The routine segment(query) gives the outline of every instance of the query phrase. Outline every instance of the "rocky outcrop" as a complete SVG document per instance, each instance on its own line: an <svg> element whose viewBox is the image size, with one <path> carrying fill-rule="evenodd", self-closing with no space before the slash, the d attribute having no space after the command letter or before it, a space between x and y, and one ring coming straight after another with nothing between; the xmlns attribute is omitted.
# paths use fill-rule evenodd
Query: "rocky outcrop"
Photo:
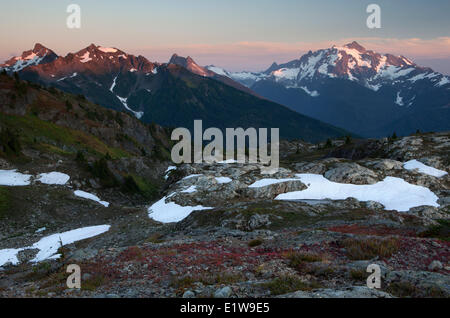
<svg viewBox="0 0 450 318"><path fill-rule="evenodd" d="M280 194L289 192L300 191L306 189L306 187L301 181L297 180L293 180L291 181L287 181L266 186L257 188L247 188L242 192L244 197L248 198L249 200L260 199L274 199Z"/></svg>
<svg viewBox="0 0 450 318"><path fill-rule="evenodd" d="M309 292L303 291L298 291L293 293L280 296L280 298L393 298L393 296L388 293L378 290L374 289L370 289L364 286L352 286L341 290L337 289L323 289Z"/></svg>
<svg viewBox="0 0 450 318"><path fill-rule="evenodd" d="M361 166L356 163L343 163L335 165L337 166L325 172L324 176L331 181L340 183L365 184L373 184L378 182L378 175L373 171L367 168Z"/></svg>

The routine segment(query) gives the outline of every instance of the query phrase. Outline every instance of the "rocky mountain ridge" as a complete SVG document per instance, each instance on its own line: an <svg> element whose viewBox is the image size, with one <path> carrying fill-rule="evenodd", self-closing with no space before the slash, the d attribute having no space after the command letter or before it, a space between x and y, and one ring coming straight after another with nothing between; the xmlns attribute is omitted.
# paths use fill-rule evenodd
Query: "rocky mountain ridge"
<svg viewBox="0 0 450 318"><path fill-rule="evenodd" d="M208 67L208 69L229 77L245 85L263 97L287 106L296 111L339 127L343 127L353 132L366 137L380 137L389 135L395 132L402 135L409 135L418 129L422 131L445 131L449 129L448 124L441 119L449 119L448 109L450 97L450 78L429 68L420 66L403 56L397 56L390 54L382 54L366 49L356 42L339 47L335 46L330 48L309 52L298 59L279 65L275 63L265 71L257 73L241 72L232 73L216 67Z"/></svg>
<svg viewBox="0 0 450 318"><path fill-rule="evenodd" d="M194 119L202 119L205 126L222 128L237 127L250 128L264 128L269 127L280 128L280 135L284 138L303 138L310 141L317 141L350 134L348 132L296 113L285 107L256 96L245 87L228 78L203 69L191 59L174 56L171 63L165 64L152 63L143 57L131 55L115 48L108 48L92 44L76 53L72 53L45 64L29 66L20 71L18 75L21 79L33 82L45 86L50 86L75 95L83 95L90 101L110 109L128 112L145 123L155 123L168 127L183 127L193 130Z"/></svg>
<svg viewBox="0 0 450 318"><path fill-rule="evenodd" d="M41 43L36 43L32 50L24 51L21 56L17 56L12 58L8 60L4 63L0 65L0 69L4 69L8 72L18 72L28 67L33 65L37 65L49 63L57 59L59 57L53 51L45 47Z"/></svg>

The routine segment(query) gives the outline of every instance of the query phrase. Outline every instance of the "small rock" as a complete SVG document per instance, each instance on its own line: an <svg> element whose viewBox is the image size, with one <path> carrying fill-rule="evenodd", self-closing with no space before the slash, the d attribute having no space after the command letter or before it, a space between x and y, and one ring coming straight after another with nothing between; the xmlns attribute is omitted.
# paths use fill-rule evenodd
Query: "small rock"
<svg viewBox="0 0 450 318"><path fill-rule="evenodd" d="M185 292L184 293L182 297L185 298L195 298L195 293L189 290L188 290Z"/></svg>
<svg viewBox="0 0 450 318"><path fill-rule="evenodd" d="M228 298L230 297L232 293L232 289L228 286L222 288L217 290L214 295L214 298Z"/></svg>
<svg viewBox="0 0 450 318"><path fill-rule="evenodd" d="M82 280L85 281L86 281L92 278L92 275L89 273L84 273L82 276Z"/></svg>
<svg viewBox="0 0 450 318"><path fill-rule="evenodd" d="M428 269L431 271L439 270L443 268L443 264L439 261L436 260L434 261L429 265Z"/></svg>
<svg viewBox="0 0 450 318"><path fill-rule="evenodd" d="M403 167L403 163L401 162L389 159L383 159L375 164L374 167L375 169L382 170L401 170Z"/></svg>
<svg viewBox="0 0 450 318"><path fill-rule="evenodd" d="M10 164L5 160L0 158L0 169L6 169L10 168Z"/></svg>
<svg viewBox="0 0 450 318"><path fill-rule="evenodd" d="M258 229L262 227L270 225L271 223L268 215L264 215L254 214L250 219L248 223L248 226L250 230Z"/></svg>
<svg viewBox="0 0 450 318"><path fill-rule="evenodd" d="M407 213L412 214L431 221L433 220L446 219L447 217L446 213L442 211L441 211L435 207L427 206L418 206L420 207L415 207L410 209ZM428 222L432 224L434 222Z"/></svg>
<svg viewBox="0 0 450 318"><path fill-rule="evenodd" d="M443 206L448 205L450 205L450 197L443 197L439 199L438 203Z"/></svg>
<svg viewBox="0 0 450 318"><path fill-rule="evenodd" d="M431 243L433 247L435 247L440 248L441 246L438 242L434 241L431 242Z"/></svg>
<svg viewBox="0 0 450 318"><path fill-rule="evenodd" d="M374 201L367 201L366 203L366 207L371 210L383 210L384 208L384 206L378 202Z"/></svg>
<svg viewBox="0 0 450 318"><path fill-rule="evenodd" d="M19 262L24 263L29 261L35 257L39 251L39 249L27 249L20 251L17 256L19 261Z"/></svg>
<svg viewBox="0 0 450 318"><path fill-rule="evenodd" d="M89 182L92 188L96 189L100 189L101 187L98 182L94 179L89 179Z"/></svg>
<svg viewBox="0 0 450 318"><path fill-rule="evenodd" d="M279 296L277 298L392 298L392 295L382 291L374 289L370 289L365 286L350 286L343 289L320 289L313 291L299 291L292 293Z"/></svg>
<svg viewBox="0 0 450 318"><path fill-rule="evenodd" d="M356 163L340 163L335 166L335 168L328 170L324 175L324 177L331 181L341 183L345 183L356 184L361 185L374 184L378 182L378 177L375 172Z"/></svg>

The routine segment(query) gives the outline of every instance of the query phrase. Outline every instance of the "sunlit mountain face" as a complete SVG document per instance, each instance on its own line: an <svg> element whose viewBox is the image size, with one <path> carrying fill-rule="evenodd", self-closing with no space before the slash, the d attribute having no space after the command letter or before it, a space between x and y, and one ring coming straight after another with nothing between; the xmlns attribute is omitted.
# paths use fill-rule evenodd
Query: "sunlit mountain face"
<svg viewBox="0 0 450 318"><path fill-rule="evenodd" d="M446 130L450 128L445 118L449 118L450 88L450 78L429 68L419 66L406 57L389 54L381 54L367 49L354 42L340 47L334 46L330 48L307 53L300 58L281 65L275 63L263 72L230 72L214 66L207 66L210 70L231 78L250 88L260 95L285 105L299 112L368 137L384 136L395 131L402 134L408 134L419 129L425 131Z"/></svg>
<svg viewBox="0 0 450 318"><path fill-rule="evenodd" d="M104 107L129 113L133 116L147 123L155 123L170 127L184 127L192 129L194 120L202 119L205 126L222 128L233 127L254 128L275 127L280 128L280 137L289 139L300 138L311 141L318 141L333 137L345 136L352 133L303 115L259 96L250 89L227 76L219 74L199 65L190 57L185 58L175 54L168 63L151 62L142 56L134 56L116 48L91 45L75 53L70 53L65 56L57 56L52 60L31 64L18 71L20 78L48 86L54 87L66 92L84 96L91 101ZM8 73L15 70L6 68Z"/></svg>

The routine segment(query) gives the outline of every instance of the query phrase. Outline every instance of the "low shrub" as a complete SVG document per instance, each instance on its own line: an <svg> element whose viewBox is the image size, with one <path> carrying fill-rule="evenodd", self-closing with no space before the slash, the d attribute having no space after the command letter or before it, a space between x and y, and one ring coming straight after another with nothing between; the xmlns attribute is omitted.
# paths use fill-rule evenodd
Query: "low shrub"
<svg viewBox="0 0 450 318"><path fill-rule="evenodd" d="M399 250L400 244L399 240L396 238L389 238L385 239L365 239L361 240L355 239L347 239L341 242L343 246L346 250L346 254L349 259L354 260L369 260L375 258L375 257L386 258L391 256Z"/></svg>
<svg viewBox="0 0 450 318"><path fill-rule="evenodd" d="M309 290L320 288L319 284L315 282L309 282L307 283L295 276L287 275L285 276L281 276L276 278L269 282L262 285L265 288L269 289L272 296L287 294L297 291L311 291Z"/></svg>
<svg viewBox="0 0 450 318"><path fill-rule="evenodd" d="M262 245L264 241L261 239L255 239L251 240L248 244L249 247L256 247Z"/></svg>

